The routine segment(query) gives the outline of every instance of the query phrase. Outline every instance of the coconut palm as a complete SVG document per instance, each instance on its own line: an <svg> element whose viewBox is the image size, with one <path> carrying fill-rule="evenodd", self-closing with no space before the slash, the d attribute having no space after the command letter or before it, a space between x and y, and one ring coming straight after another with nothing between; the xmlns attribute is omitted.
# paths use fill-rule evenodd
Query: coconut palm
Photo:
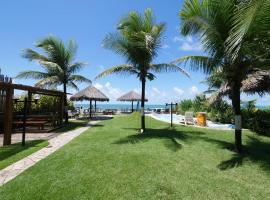
<svg viewBox="0 0 270 200"><path fill-rule="evenodd" d="M141 82L141 132L143 133L145 130L145 119L144 112L145 92L145 88L146 80L153 80L155 77L154 73L166 72L169 71L176 72L180 72L188 76L188 73L181 68L174 64L160 63L162 64L153 64L154 59L158 54L158 50L161 48L163 36L165 29L165 24L162 23L156 24L151 9L146 9L143 16L136 12L130 12L127 16L122 18L119 23L118 28L118 32L113 34L109 34L104 40L104 47L113 51L122 56L126 59L127 64L119 65L106 70L97 76L96 78L104 77L110 74L115 74L134 75L138 77Z"/></svg>
<svg viewBox="0 0 270 200"><path fill-rule="evenodd" d="M241 120L240 97L242 84L243 80L247 79L248 75L253 72L256 68L261 67L266 64L260 66L257 64L258 58L254 53L254 46L256 46L256 39L252 37L244 37L238 45L237 51L232 52L228 50L228 40L233 33L232 28L236 18L241 10L238 8L248 1L228 0L186 0L180 13L180 17L182 22L181 27L181 32L184 36L191 35L198 36L205 51L210 56L188 56L177 59L174 63L179 63L190 64L191 68L196 70L200 69L207 74L210 74L218 71L222 76L222 83L230 88L230 89L228 94L232 101L232 105L234 110L236 124L235 133L235 147L236 151L241 152L242 148L242 141L241 137L242 133Z"/></svg>
<svg viewBox="0 0 270 200"><path fill-rule="evenodd" d="M65 113L65 122L68 123L67 106L67 86L78 90L76 83L80 82L84 82L91 83L91 81L83 76L75 74L84 67L85 63L81 62L74 62L77 47L76 43L72 40L69 41L67 45L66 45L59 39L53 36L50 36L45 38L38 42L35 46L40 49L44 52L43 54L31 49L26 49L23 53L23 57L31 61L38 61L42 67L44 71L32 71L32 70L20 72L15 78L32 78L38 80L35 86L43 88L55 88L58 86L63 86L63 91L65 95L64 99Z"/></svg>

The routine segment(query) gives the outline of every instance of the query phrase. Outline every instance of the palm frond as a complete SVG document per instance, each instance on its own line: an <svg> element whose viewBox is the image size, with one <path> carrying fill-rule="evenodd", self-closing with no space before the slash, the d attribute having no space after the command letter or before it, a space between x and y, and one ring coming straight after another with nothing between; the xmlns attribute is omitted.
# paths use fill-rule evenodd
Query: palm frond
<svg viewBox="0 0 270 200"><path fill-rule="evenodd" d="M190 69L195 70L200 70L207 74L209 74L213 72L219 66L221 61L220 60L216 60L210 57L204 56L186 56L179 58L171 62L173 64L177 64L175 63L182 64L185 66L188 64L189 64Z"/></svg>
<svg viewBox="0 0 270 200"><path fill-rule="evenodd" d="M190 77L190 75L187 71L180 67L175 64L171 64L163 63L161 64L151 64L149 70L153 72L159 73L166 72L179 72L187 76L188 77Z"/></svg>
<svg viewBox="0 0 270 200"><path fill-rule="evenodd" d="M125 65L118 65L108 69L104 71L98 75L97 75L95 79L97 79L113 74L119 74L126 75L126 74L130 75L130 74L134 75L134 74L138 76L139 73L141 73L137 71L136 68L131 65L127 65L123 64Z"/></svg>
<svg viewBox="0 0 270 200"><path fill-rule="evenodd" d="M58 85L61 85L62 83L59 79L59 77L55 76L51 76L46 78L45 78L39 81L35 84L36 87L47 88L54 87Z"/></svg>
<svg viewBox="0 0 270 200"><path fill-rule="evenodd" d="M72 81L71 80L68 84L68 86L78 91L79 91L79 89L77 85Z"/></svg>
<svg viewBox="0 0 270 200"><path fill-rule="evenodd" d="M81 82L90 83L91 84L92 83L91 80L90 80L87 78L81 75L72 75L69 77L69 81L74 82Z"/></svg>
<svg viewBox="0 0 270 200"><path fill-rule="evenodd" d="M40 79L47 78L48 74L47 76L47 73L37 71L33 71L29 70L31 71L24 71L19 73L15 78L18 79L24 79L22 78L26 79L31 78L36 79Z"/></svg>
<svg viewBox="0 0 270 200"><path fill-rule="evenodd" d="M42 55L35 51L31 49L25 49L24 51L23 49L22 57L23 57L31 61L35 60L40 61L49 61L49 60L46 56Z"/></svg>
<svg viewBox="0 0 270 200"><path fill-rule="evenodd" d="M81 70L87 63L83 62L76 62L74 63L68 67L68 73L72 74L77 72Z"/></svg>

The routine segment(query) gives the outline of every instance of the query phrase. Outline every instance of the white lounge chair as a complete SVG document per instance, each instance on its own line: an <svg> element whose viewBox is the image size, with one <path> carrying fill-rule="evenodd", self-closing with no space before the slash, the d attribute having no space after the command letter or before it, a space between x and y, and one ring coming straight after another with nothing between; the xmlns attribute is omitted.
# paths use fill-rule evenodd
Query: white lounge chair
<svg viewBox="0 0 270 200"><path fill-rule="evenodd" d="M193 118L193 112L185 112L185 125L195 125L195 122Z"/></svg>

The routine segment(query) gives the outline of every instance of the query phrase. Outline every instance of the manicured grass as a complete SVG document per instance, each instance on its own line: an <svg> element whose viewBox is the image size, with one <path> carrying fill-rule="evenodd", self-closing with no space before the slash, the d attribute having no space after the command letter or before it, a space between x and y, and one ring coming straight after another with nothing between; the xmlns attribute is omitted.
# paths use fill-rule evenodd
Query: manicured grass
<svg viewBox="0 0 270 200"><path fill-rule="evenodd" d="M244 132L243 139L247 153L243 156L239 156L230 150L233 142L233 135L231 131L219 131L179 126L170 129L168 124L147 118L148 133L144 135L137 135L139 120L134 114L130 116L117 117L112 120L105 121L93 127L50 156L40 162L7 184L0 188L0 199L107 199L218 199L269 199L270 193L270 138L259 137L250 132Z"/></svg>
<svg viewBox="0 0 270 200"><path fill-rule="evenodd" d="M2 169L8 166L13 163L14 163L27 156L35 152L48 145L49 144L48 141L40 140L37 140L33 141L27 141L25 146L22 146L21 143L19 143L13 144L8 146L0 147L0 169Z"/></svg>

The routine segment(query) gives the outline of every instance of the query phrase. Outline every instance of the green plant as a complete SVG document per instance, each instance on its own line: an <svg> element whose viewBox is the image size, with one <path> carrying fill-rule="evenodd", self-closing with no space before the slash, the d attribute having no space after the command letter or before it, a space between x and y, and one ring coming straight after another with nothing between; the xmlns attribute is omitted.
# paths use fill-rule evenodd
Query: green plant
<svg viewBox="0 0 270 200"><path fill-rule="evenodd" d="M153 64L154 59L158 54L158 50L161 48L162 44L163 35L165 31L165 24L161 23L157 24L154 19L153 13L151 9L146 9L143 16L136 12L131 12L125 17L121 19L118 25L118 32L114 34L109 34L104 40L104 47L113 51L119 54L125 58L128 64L119 65L106 70L100 74L96 78L104 77L111 74L134 75L140 80L141 84L141 132L145 132L145 117L144 113L145 93L145 86L147 80L152 81L155 77L154 73L167 72L167 71L176 72L180 72L188 76L188 74L181 68L174 64L169 64L165 63L159 64Z"/></svg>
<svg viewBox="0 0 270 200"><path fill-rule="evenodd" d="M84 82L91 83L91 81L83 76L74 74L81 70L85 63L81 62L74 62L75 56L77 50L77 46L75 42L70 40L66 46L60 39L50 36L36 43L36 47L44 51L44 54L40 54L40 53L34 50L30 49L26 49L23 54L23 57L31 61L38 61L44 70L43 72L37 71L25 71L18 74L16 78L31 78L39 80L36 84L37 87L47 88L51 88L55 89L57 86L62 85L63 87L63 91L65 94L64 102L64 106L67 107L68 106L67 99L67 87L71 87L78 90L76 83L79 82ZM68 122L68 116L66 111L65 114L65 121Z"/></svg>
<svg viewBox="0 0 270 200"><path fill-rule="evenodd" d="M189 111L193 111L193 103L191 99L184 99L186 100L182 100L182 101L178 103L177 109L178 107L178 113L179 111L182 115L186 113L185 112Z"/></svg>
<svg viewBox="0 0 270 200"><path fill-rule="evenodd" d="M188 56L177 59L174 63L189 63L192 69L201 70L208 74L219 73L221 80L220 84L221 92L218 94L228 95L232 102L235 118L241 120L241 114L240 97L242 83L247 77L251 73L259 68L269 66L267 62L262 62L263 58L268 58L268 53L259 55L262 51L258 42L266 35L256 35L257 20L268 23L270 21L264 19L265 14L255 9L259 4L253 5L251 11L257 11L262 14L258 19L254 20L254 15L246 15L250 12L250 7L249 3L254 1L220 0L218 1L200 0L185 0L180 15L182 23L181 26L181 32L184 36L191 35L199 36L203 47L208 56ZM241 152L242 144L242 128L240 124L235 129L235 147L236 151ZM237 42L237 48L232 47L233 42ZM263 51L267 52L267 48L263 48ZM240 16L242 21L238 22ZM235 24L244 24L242 26ZM264 33L269 34L266 30ZM259 1L261 3L267 1ZM244 38L242 34L244 32Z"/></svg>

